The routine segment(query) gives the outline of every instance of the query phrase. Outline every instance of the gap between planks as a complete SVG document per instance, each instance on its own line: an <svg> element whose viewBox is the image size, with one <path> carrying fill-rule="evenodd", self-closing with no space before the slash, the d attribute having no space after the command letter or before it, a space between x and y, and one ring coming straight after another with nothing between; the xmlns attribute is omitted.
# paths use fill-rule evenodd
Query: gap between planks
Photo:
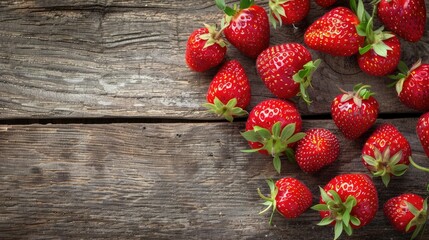
<svg viewBox="0 0 429 240"><path fill-rule="evenodd" d="M155 118L133 117L87 117L83 118L28 118L0 119L0 125L24 125L39 124L43 125L52 124L100 124L131 123L194 123L217 122L224 122L224 119L191 119L169 118ZM384 114L379 114L378 119L393 119L416 118L420 117L421 113L406 113L401 114L395 113L382 113ZM308 115L302 116L302 120L331 120L331 114L321 114L319 115ZM247 118L238 118L233 120L236 122L245 122Z"/></svg>

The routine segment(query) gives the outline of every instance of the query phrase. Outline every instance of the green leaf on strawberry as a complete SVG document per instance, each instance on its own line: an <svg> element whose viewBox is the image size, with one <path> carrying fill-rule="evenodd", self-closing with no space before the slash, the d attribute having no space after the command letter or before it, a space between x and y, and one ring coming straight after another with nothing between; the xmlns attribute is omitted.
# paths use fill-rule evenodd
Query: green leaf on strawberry
<svg viewBox="0 0 429 240"><path fill-rule="evenodd" d="M234 118L240 116L244 116L248 114L248 112L239 107L236 107L237 102L237 98L230 99L227 104L223 104L217 97L215 97L214 102L214 104L210 103L206 103L202 105L207 108L209 112L211 112L223 117L230 122L232 122Z"/></svg>
<svg viewBox="0 0 429 240"><path fill-rule="evenodd" d="M374 157L367 155L362 156L363 160L370 166L369 168L371 172L374 176L380 176L385 186L387 187L390 181L391 175L397 176L401 176L405 173L409 166L405 164L398 164L402 157L402 151L399 151L392 156L390 156L390 148L389 146L381 153L379 149L375 147L374 150Z"/></svg>
<svg viewBox="0 0 429 240"><path fill-rule="evenodd" d="M319 187L322 199L325 203L316 205L310 208L317 211L329 211L332 213L330 215L322 219L317 225L321 226L325 226L330 224L335 221L334 232L334 239L338 239L341 234L344 230L349 236L352 235L353 230L352 229L351 223L356 226L360 226L360 220L356 217L351 215L352 208L357 205L357 201L355 197L351 195L347 197L346 201L342 201L338 193L332 189L326 192L323 188ZM329 197L328 192L330 195Z"/></svg>
<svg viewBox="0 0 429 240"><path fill-rule="evenodd" d="M286 126L281 131L281 122L276 122L270 130L258 126L254 126L253 130L249 130L240 134L248 141L261 143L262 147L254 149L244 150L241 151L246 153L259 151L266 150L269 154L273 156L273 164L276 171L280 174L281 168L281 163L280 156L285 155L292 160L293 152L289 145L302 139L305 135L305 133L300 132L293 134L295 131L295 123L292 123Z"/></svg>
<svg viewBox="0 0 429 240"><path fill-rule="evenodd" d="M322 60L318 59L317 60L308 62L302 67L304 68L300 70L295 74L293 76L293 80L298 83L300 84L300 91L297 96L301 96L306 103L310 105L311 101L310 98L307 92L307 88L312 85L311 84L312 76L314 72L319 66Z"/></svg>

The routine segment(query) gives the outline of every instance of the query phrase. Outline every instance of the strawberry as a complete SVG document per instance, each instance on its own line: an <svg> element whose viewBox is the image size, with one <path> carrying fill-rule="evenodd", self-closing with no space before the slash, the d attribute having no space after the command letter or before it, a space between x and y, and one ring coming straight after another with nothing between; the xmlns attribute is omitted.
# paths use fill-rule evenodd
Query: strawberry
<svg viewBox="0 0 429 240"><path fill-rule="evenodd" d="M386 28L392 31L404 39L411 42L416 42L420 40L424 34L425 30L426 20L426 11L425 0L379 0L378 6L378 10L377 14L380 21L384 24Z"/></svg>
<svg viewBox="0 0 429 240"><path fill-rule="evenodd" d="M416 130L417 135L420 141L427 156L429 157L429 112L427 112L420 117L417 123ZM416 163L410 158L410 161L413 166L418 169L427 172L429 172L429 168L426 168L421 166ZM428 192L429 190L429 184L428 186Z"/></svg>
<svg viewBox="0 0 429 240"><path fill-rule="evenodd" d="M295 155L296 161L302 170L307 173L314 173L318 171L322 168L334 162L338 158L340 151L340 147L339 142L337 138L333 133L326 129L320 128L314 128L305 132L305 137L298 142Z"/></svg>
<svg viewBox="0 0 429 240"><path fill-rule="evenodd" d="M330 6L334 4L337 0L315 0L316 4L320 6L325 8Z"/></svg>
<svg viewBox="0 0 429 240"><path fill-rule="evenodd" d="M246 74L241 64L236 60L232 60L225 63L214 77L209 87L207 94L207 103L203 105L211 112L216 113L217 115L225 117L228 121L232 122L234 117L247 115L247 112L243 109L247 107L250 102L251 94L250 85Z"/></svg>
<svg viewBox="0 0 429 240"><path fill-rule="evenodd" d="M311 102L306 89L311 83L312 74L316 70L320 63L320 60L312 61L310 52L302 45L297 43L286 43L267 48L258 56L256 64L257 71L264 83L271 92L278 97L286 99L299 95L303 98L305 102L309 103Z"/></svg>
<svg viewBox="0 0 429 240"><path fill-rule="evenodd" d="M270 7L269 15L269 19L275 29L278 22L281 27L283 23L284 24L294 24L299 22L305 18L308 15L310 7L310 0L300 0L298 1L294 0L269 0L269 9Z"/></svg>
<svg viewBox="0 0 429 240"><path fill-rule="evenodd" d="M383 209L385 215L390 222L394 227L398 231L406 233L413 232L411 239L415 239L423 230L428 218L428 205L427 200L416 194L410 193L405 193L398 196L392 198L387 201L384 205Z"/></svg>
<svg viewBox="0 0 429 240"><path fill-rule="evenodd" d="M258 187L258 193L261 198L266 201L263 204L267 206L260 214L265 212L272 208L272 212L269 223L271 224L273 215L276 210L283 216L286 218L295 218L299 216L304 212L311 206L312 202L312 194L307 186L303 183L297 179L290 177L286 177L279 180L275 183L271 180L267 180L270 189L270 193L269 197L262 194Z"/></svg>
<svg viewBox="0 0 429 240"><path fill-rule="evenodd" d="M396 68L400 60L401 52L400 42L398 38L394 35L384 33L379 42L367 46L373 47L367 51L360 51L360 54L358 56L358 63L361 70L370 75L377 76L383 76L393 72Z"/></svg>
<svg viewBox="0 0 429 240"><path fill-rule="evenodd" d="M409 70L405 63L401 62L398 64L398 68L401 72L395 76L390 76L390 78L397 80L396 85L396 90L398 94L399 100L405 105L410 108L420 111L424 112L429 111L429 64L422 64L420 58Z"/></svg>
<svg viewBox="0 0 429 240"><path fill-rule="evenodd" d="M310 48L336 56L351 56L357 53L364 42L364 37L358 34L357 29L361 23L361 21L365 16L362 0L360 0L358 7L358 16L353 13L350 9L343 7L337 7L328 12L311 24L307 29L304 35L304 41Z"/></svg>
<svg viewBox="0 0 429 240"><path fill-rule="evenodd" d="M375 122L377 118L379 110L379 105L376 99L372 97L373 93L369 90L370 86L359 84L354 87L354 92L346 92L342 90L343 94L338 95L333 101L331 105L331 111L332 117L336 125L346 138L351 139L355 139L359 137L369 129Z"/></svg>
<svg viewBox="0 0 429 240"><path fill-rule="evenodd" d="M239 8L235 5L234 9L226 6L224 0L215 0L217 7L226 13L223 21L224 34L227 40L241 52L245 55L251 58L256 58L259 54L261 52L269 46L270 34L270 27L267 13L261 6L255 5L253 0L241 0Z"/></svg>
<svg viewBox="0 0 429 240"><path fill-rule="evenodd" d="M378 207L378 195L375 187L371 179L366 174L344 174L334 177L324 188L320 188L321 195L320 199L320 203L312 207L313 210L320 211L320 215L322 219L318 225L322 226L329 225L334 225L335 239L337 239L341 234L343 230L350 236L353 230L367 225L375 217Z"/></svg>
<svg viewBox="0 0 429 240"><path fill-rule="evenodd" d="M424 114L419 118L416 128L417 135L420 141L427 156L429 157L429 112L428 112Z"/></svg>
<svg viewBox="0 0 429 240"><path fill-rule="evenodd" d="M246 124L246 131L240 134L248 141L251 148L250 150L243 150L243 152L259 152L263 154L268 154L273 156L273 164L276 171L280 174L281 166L280 156L286 154L290 160L294 158L294 152L292 148L296 144L293 144L303 138L305 134L301 132L302 122L300 114L294 104L290 102L278 99L267 99L256 105L249 114Z"/></svg>
<svg viewBox="0 0 429 240"><path fill-rule="evenodd" d="M411 158L411 148L408 141L399 131L396 127L391 124L383 124L377 128L365 143L362 152L362 161L365 166L374 176L381 176L382 180L386 187L387 187L392 175L397 176L403 175L407 170L410 163L409 159Z"/></svg>
<svg viewBox="0 0 429 240"><path fill-rule="evenodd" d="M207 70L220 64L224 58L227 49L225 43L222 39L220 33L216 31L216 27L214 26L205 25L205 28L200 28L196 30L192 33L188 39L186 47L185 58L187 64L189 68L193 70L198 72L202 72Z"/></svg>

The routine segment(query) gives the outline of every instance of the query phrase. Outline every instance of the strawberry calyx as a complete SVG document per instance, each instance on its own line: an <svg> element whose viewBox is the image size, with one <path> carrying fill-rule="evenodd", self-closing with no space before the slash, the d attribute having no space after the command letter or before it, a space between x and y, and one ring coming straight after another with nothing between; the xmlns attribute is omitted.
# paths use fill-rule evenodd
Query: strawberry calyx
<svg viewBox="0 0 429 240"><path fill-rule="evenodd" d="M271 130L257 126L254 126L253 130L249 130L240 134L248 141L261 143L263 146L259 148L252 149L242 150L242 152L251 153L263 150L267 151L273 158L273 164L276 171L280 173L281 169L281 165L280 156L285 155L287 156L289 160L294 161L294 151L289 145L298 141L304 137L306 133L300 132L294 134L296 126L296 123L291 123L284 127L282 131L281 126L281 121L274 123Z"/></svg>
<svg viewBox="0 0 429 240"><path fill-rule="evenodd" d="M391 79L395 80L394 82L388 85L390 87L395 86L398 96L402 91L404 82L407 79L411 72L421 66L423 60L419 59L412 65L411 69L408 69L408 66L402 61L399 62L398 67L399 73L396 75L389 75L388 77Z"/></svg>
<svg viewBox="0 0 429 240"><path fill-rule="evenodd" d="M372 174L377 177L381 176L383 183L387 187L390 181L392 175L397 176L401 176L405 173L409 166L405 164L398 164L402 157L402 151L399 151L392 156L391 157L390 146L388 146L382 153L378 148L374 148L374 157L367 155L363 155L362 157L366 163L370 166L369 168Z"/></svg>
<svg viewBox="0 0 429 240"><path fill-rule="evenodd" d="M226 44L224 40L222 39L221 34L223 30L217 31L217 27L214 25L203 24L208 29L208 33L202 34L199 36L201 39L206 41L206 42L203 48L206 48L215 44L217 44L222 47L226 47Z"/></svg>
<svg viewBox="0 0 429 240"><path fill-rule="evenodd" d="M343 103L348 101L353 98L353 102L359 107L363 106L362 105L362 100L366 100L368 99L375 94L374 92L370 91L370 85L365 85L361 83L355 85L352 92L348 92L340 88L340 91L344 93L339 101Z"/></svg>
<svg viewBox="0 0 429 240"><path fill-rule="evenodd" d="M268 206L260 212L258 213L261 214L262 214L266 212L271 208L272 208L272 212L270 217L269 224L270 226L272 223L272 219L277 206L276 202L276 198L278 191L278 189L273 180L270 179L266 181L270 189L270 193L269 197L266 196L262 194L259 188L257 190L259 196L266 201L262 204L266 206Z"/></svg>
<svg viewBox="0 0 429 240"><path fill-rule="evenodd" d="M384 26L383 26L373 32L372 27L368 27L367 29L365 41L366 45L364 47L360 48L359 49L359 54L362 55L372 49L378 55L383 57L387 57L387 53L388 51L392 51L392 48L383 41L391 38L395 36L391 33L386 31L382 31L384 30ZM368 26L372 25L372 17Z"/></svg>
<svg viewBox="0 0 429 240"><path fill-rule="evenodd" d="M372 23L370 23L371 15L365 10L363 1L362 0L358 0L358 3L356 3L356 0L350 0L350 7L351 9L356 15L359 20L359 24L357 25L356 26L356 30L359 36L366 36L366 32L369 26L372 29Z"/></svg>
<svg viewBox="0 0 429 240"><path fill-rule="evenodd" d="M305 64L304 63L303 69L299 70L296 74L293 75L293 80L296 82L300 84L300 91L297 96L301 96L304 101L308 104L312 102L309 97L307 90L307 88L312 85L311 84L312 76L314 72L318 67L320 65L321 61L322 60L318 59L314 61L310 61Z"/></svg>
<svg viewBox="0 0 429 240"><path fill-rule="evenodd" d="M328 211L329 215L322 219L317 225L322 226L329 225L335 223L334 228L334 240L338 239L344 230L350 237L352 234L352 224L355 226L359 226L361 223L359 219L351 214L352 209L357 205L357 201L355 197L350 195L347 197L346 201L342 201L340 196L336 191L332 189L326 192L323 188L319 187L322 199L325 203L314 205L311 209L318 211Z"/></svg>
<svg viewBox="0 0 429 240"><path fill-rule="evenodd" d="M226 104L222 103L216 96L213 103L206 103L202 105L207 108L209 112L211 112L223 117L230 122L232 122L234 118L240 116L244 116L248 114L248 112L239 107L236 107L237 103L237 99L235 98L230 99Z"/></svg>
<svg viewBox="0 0 429 240"><path fill-rule="evenodd" d="M372 15L368 18L369 14L364 10L365 12L364 14L366 17L362 25L358 28L358 34L365 37L365 46L358 49L361 56L370 50L373 49L376 54L383 57L387 57L387 51L391 51L393 49L387 45L384 41L395 36L391 33L384 30L384 25L374 31L374 19L377 9L377 5L374 5Z"/></svg>
<svg viewBox="0 0 429 240"><path fill-rule="evenodd" d="M235 3L233 8L232 8L226 5L225 0L215 0L216 6L225 13L225 24L222 25L228 26L233 17L241 10L246 9L253 5L254 4L254 0L240 0L240 2L239 6L236 4Z"/></svg>
<svg viewBox="0 0 429 240"><path fill-rule="evenodd" d="M407 225L405 229L407 233L409 231L411 227L415 226L416 227L412 235L411 239L415 239L420 233L422 233L428 219L428 198L426 198L423 203L423 209L419 210L412 204L408 202L406 202L407 207L410 212L414 215L414 217Z"/></svg>
<svg viewBox="0 0 429 240"><path fill-rule="evenodd" d="M286 17L286 13L282 5L293 0L270 0L269 3L269 15L268 13L270 23L272 24L276 30L277 24L278 21L280 27L282 26L282 22L281 17Z"/></svg>

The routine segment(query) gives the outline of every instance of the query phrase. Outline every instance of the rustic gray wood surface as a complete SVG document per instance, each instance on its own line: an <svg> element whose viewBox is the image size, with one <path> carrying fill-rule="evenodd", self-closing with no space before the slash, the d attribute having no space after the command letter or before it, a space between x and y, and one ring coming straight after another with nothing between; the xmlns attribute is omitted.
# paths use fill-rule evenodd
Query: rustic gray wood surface
<svg viewBox="0 0 429 240"><path fill-rule="evenodd" d="M221 14L212 0L135 1L103 0L33 0L9 1L0 0L0 180L0 239L212 239L332 239L332 228L315 226L320 217L311 209L295 220L287 220L276 214L273 227L268 226L268 215L257 215L263 207L255 190L259 187L267 193L266 178L278 179L268 156L239 152L249 147L239 134L244 128L244 118L230 124L208 113L201 107L209 84L217 69L202 73L190 72L184 61L185 44L190 33L204 23L218 24ZM341 139L341 154L337 163L315 175L304 174L298 167L285 161L281 176L294 176L308 185L314 195L314 205L319 197L318 189L339 173L366 172L359 158L363 143L373 129L355 142L343 138L329 116L330 102L339 92L337 86L347 90L360 81L372 85L380 105L381 116L377 123L390 122L396 125L411 143L414 160L429 167L429 163L415 134L415 125L420 114L403 106L398 100L394 89L385 87L390 81L386 78L371 77L361 72L354 57L334 57L311 50L313 58L322 58L323 63L315 73L310 94L314 101L309 107L299 99L294 99L304 119L304 129L323 127L331 130ZM374 179L380 198L380 210L372 223L344 239L409 239L410 235L403 235L394 231L381 213L381 206L389 198L408 191L427 196L426 186L429 175L411 168L401 179L393 179L390 188L385 188L379 179ZM271 45L287 42L303 42L303 33L308 25L327 11L312 2L309 16L295 28L287 26L271 31ZM244 57L231 46L228 50L228 59L238 59L244 66L251 82L252 98L249 110L262 100L273 97L257 76L254 61ZM403 48L402 59L409 65L420 58L429 63L429 35L427 26L425 36L417 44L401 41ZM266 7L268 1L255 1ZM428 230L422 239L429 239Z"/></svg>
<svg viewBox="0 0 429 240"><path fill-rule="evenodd" d="M320 219L317 212L309 210L295 220L287 220L276 214L271 228L268 224L268 215L257 215L264 208L256 190L259 186L267 194L265 179L278 176L272 166L270 157L258 154L246 154L239 151L248 147L247 142L238 133L244 129L244 123L196 123L192 124L170 123L163 124L143 123L142 124L82 125L0 125L0 151L2 155L0 195L0 238L35 238L39 239L58 238L98 238L195 239L328 239L333 237L331 227L319 227L315 225ZM323 127L330 129L341 139L341 153L337 163L314 175L305 174L295 165L283 160L283 170L281 176L293 176L303 181L312 191L314 205L318 200L318 186L323 186L336 174L354 172L367 172L360 161L360 151L363 141L349 141L344 139L330 120L318 121L304 121L304 128ZM393 179L389 188L384 187L380 179L373 179L377 187L381 205L389 198L409 191L426 196L425 186L429 175L411 168L403 177ZM351 239L406 239L410 237L396 233L384 218L381 209L372 223L356 231ZM379 120L378 124L388 122L394 123L410 142L415 160L422 163L428 162L415 135L413 126L418 119L392 119L387 121Z"/></svg>
<svg viewBox="0 0 429 240"><path fill-rule="evenodd" d="M184 61L184 54L187 38L194 29L202 27L202 23L218 24L221 14L212 1L99 1L2 1L0 5L0 84L1 118L19 118L109 117L145 117L187 119L210 119L214 117L205 112L201 105L205 100L205 94L216 69L205 73L190 72ZM382 113L407 113L412 112L399 102L393 88L387 88L388 79L367 76L357 66L355 57L334 57L311 50L313 58L321 58L324 62L314 76L313 89L309 91L315 103L309 106L295 98L303 115L329 114L329 103L339 92L337 87L349 89L358 82L369 83L377 93ZM271 32L271 45L287 42L303 42L303 34L307 26L326 11L313 3L308 17L294 29L288 25ZM257 75L253 61L244 57L231 46L228 52L228 59L237 58L243 63L251 82L252 99L249 109L265 98L273 96L265 87ZM403 41L403 60L409 64L420 58L429 62L429 37L426 33L422 40L413 44Z"/></svg>

